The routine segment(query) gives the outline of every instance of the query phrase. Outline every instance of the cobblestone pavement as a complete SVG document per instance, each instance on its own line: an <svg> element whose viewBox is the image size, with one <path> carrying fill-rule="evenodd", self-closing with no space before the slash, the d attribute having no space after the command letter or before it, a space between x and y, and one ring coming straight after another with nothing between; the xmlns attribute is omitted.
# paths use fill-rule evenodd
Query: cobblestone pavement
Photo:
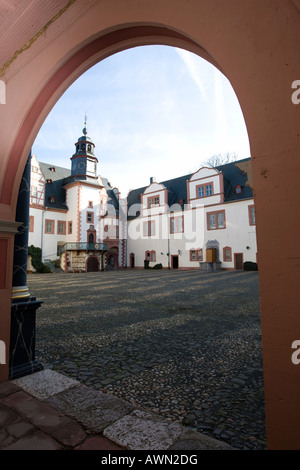
<svg viewBox="0 0 300 470"><path fill-rule="evenodd" d="M238 449L265 449L265 426L258 276L257 272L226 272L206 273L195 271L128 270L75 274L28 274L28 284L31 294L44 302L37 312L36 359L55 370L94 388L118 397L227 443Z"/></svg>

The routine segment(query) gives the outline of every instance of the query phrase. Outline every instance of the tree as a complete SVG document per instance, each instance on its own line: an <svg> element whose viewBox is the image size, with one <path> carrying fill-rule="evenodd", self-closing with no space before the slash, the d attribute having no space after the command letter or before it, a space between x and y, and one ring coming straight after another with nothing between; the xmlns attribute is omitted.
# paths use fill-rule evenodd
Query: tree
<svg viewBox="0 0 300 470"><path fill-rule="evenodd" d="M215 167L233 162L237 160L237 157L235 153L229 154L231 153L227 153L225 154L217 154L213 155L203 162L203 166L206 166Z"/></svg>

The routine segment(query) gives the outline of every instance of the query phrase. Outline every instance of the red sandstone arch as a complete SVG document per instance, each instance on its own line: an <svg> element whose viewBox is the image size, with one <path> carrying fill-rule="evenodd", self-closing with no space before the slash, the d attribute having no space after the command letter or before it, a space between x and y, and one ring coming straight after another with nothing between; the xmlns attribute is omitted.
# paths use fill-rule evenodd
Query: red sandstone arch
<svg viewBox="0 0 300 470"><path fill-rule="evenodd" d="M79 75L104 57L129 47L148 44L163 44L182 47L198 54L218 66L231 82L243 110L250 140L256 209L260 278L265 390L268 448L299 449L300 395L300 369L291 361L292 343L300 337L299 314L299 245L300 219L294 215L299 211L300 187L298 182L300 145L300 107L291 102L292 83L300 78L299 46L300 42L300 0L209 0L167 0L142 2L135 0L98 1L70 2L68 10L48 26L44 33L5 68L6 106L0 106L0 131L1 145L0 174L0 301L2 308L0 323L1 338L9 344L10 310L14 220L18 189L28 153L43 121L59 97ZM0 382L7 379L7 368L0 366Z"/></svg>

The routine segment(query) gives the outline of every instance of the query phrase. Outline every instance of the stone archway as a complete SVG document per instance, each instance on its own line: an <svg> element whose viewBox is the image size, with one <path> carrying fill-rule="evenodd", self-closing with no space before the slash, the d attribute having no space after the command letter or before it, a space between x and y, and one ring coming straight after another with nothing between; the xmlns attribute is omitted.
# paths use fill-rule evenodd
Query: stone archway
<svg viewBox="0 0 300 470"><path fill-rule="evenodd" d="M293 83L300 78L300 65L296 49L300 41L300 0L252 0L248 2L215 0L170 0L139 2L134 0L110 2L83 1L69 2L67 9L63 10L66 2L62 0L59 14L43 18L35 18L33 13L24 23L27 29L20 31L21 43L17 44L13 39L14 31L6 33L6 45L0 65L6 87L6 104L0 107L2 153L0 179L0 299L2 310L0 321L1 340L9 344L12 274L14 234L17 229L15 213L20 183L28 154L41 125L50 110L61 95L78 76L101 59L125 48L148 44L165 44L185 48L200 55L214 64L228 77L237 95L243 111L249 135L252 156L253 184L255 194L260 275L261 306L268 447L277 449L299 449L298 426L300 419L300 376L297 367L291 360L291 347L299 330L298 261L300 257L298 238L300 223L297 213L300 188L298 182L300 141L299 136L300 106L291 100ZM8 364L0 367L0 382L8 378ZM43 34L43 25L47 25L47 34ZM15 49L21 52L13 56Z"/></svg>

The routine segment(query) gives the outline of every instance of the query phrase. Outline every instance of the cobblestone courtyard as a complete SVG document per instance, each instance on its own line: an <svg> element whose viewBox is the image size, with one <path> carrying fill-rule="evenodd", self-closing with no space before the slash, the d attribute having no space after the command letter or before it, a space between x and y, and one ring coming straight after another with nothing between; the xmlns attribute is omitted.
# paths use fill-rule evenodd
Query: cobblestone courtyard
<svg viewBox="0 0 300 470"><path fill-rule="evenodd" d="M265 449L265 427L258 276L258 272L227 272L205 273L198 271L127 270L76 274L28 274L28 284L31 294L44 302L37 312L36 358L44 364L87 385L127 400L241 449Z"/></svg>

